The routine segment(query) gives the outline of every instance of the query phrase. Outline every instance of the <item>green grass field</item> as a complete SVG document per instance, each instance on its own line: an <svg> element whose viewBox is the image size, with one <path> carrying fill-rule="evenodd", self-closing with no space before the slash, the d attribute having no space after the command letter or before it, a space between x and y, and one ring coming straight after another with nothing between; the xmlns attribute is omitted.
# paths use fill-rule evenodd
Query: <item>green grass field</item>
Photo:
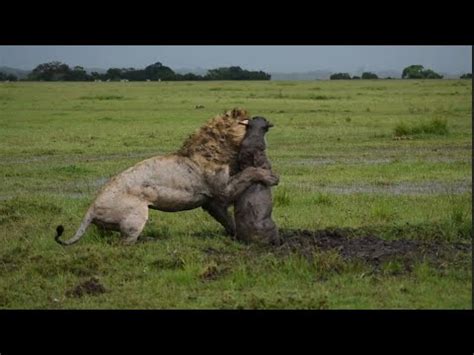
<svg viewBox="0 0 474 355"><path fill-rule="evenodd" d="M360 81L268 82L30 83L0 83L0 309L166 308L202 308L417 309L472 309L472 121L472 80L438 80L416 81L388 80ZM268 155L281 181L274 189L274 219L282 230L308 229L320 233L337 228L352 229L349 239L369 234L388 242L414 241L437 246L444 252L456 245L461 252L436 253L433 258L411 257L409 267L396 258L375 264L363 259L345 258L339 251L314 248L276 248L240 244L224 236L222 228L201 209L177 213L152 212L144 234L154 240L127 247L120 245L118 235L101 235L93 225L79 243L66 249L54 242L55 226L63 223L68 237L75 231L99 187L111 176L145 158L177 150L187 136L213 116L236 106L248 109L252 115L263 115L276 125L268 134ZM82 289L76 287L92 279L97 280Z"/></svg>

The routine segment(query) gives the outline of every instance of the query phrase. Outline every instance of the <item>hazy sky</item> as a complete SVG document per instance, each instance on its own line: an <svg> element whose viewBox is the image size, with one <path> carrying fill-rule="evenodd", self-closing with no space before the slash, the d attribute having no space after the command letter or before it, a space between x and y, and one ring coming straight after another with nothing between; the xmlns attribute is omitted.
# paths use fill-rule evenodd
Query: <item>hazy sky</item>
<svg viewBox="0 0 474 355"><path fill-rule="evenodd" d="M347 71L374 70L401 70L409 64L420 64L437 71L449 73L472 72L472 46L0 46L0 65L24 69L31 69L42 63L55 60L63 62L71 66L78 65L89 68L132 67L141 68L158 61L174 69L199 67L208 69L223 66L238 65L246 69L274 72L299 72L315 70Z"/></svg>

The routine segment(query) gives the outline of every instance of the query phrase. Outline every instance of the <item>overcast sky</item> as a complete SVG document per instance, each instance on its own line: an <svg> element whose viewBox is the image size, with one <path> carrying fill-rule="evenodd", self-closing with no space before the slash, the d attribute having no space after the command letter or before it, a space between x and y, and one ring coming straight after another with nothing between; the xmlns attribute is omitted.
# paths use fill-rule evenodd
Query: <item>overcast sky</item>
<svg viewBox="0 0 474 355"><path fill-rule="evenodd" d="M51 61L61 61L71 66L78 65L88 68L132 67L141 68L158 61L174 69L199 67L207 69L225 66L237 65L250 70L262 70L270 72L300 72L316 70L347 71L374 70L401 70L408 65L419 64L437 71L448 73L472 72L472 46L0 46L0 65L22 69L31 69L39 64Z"/></svg>

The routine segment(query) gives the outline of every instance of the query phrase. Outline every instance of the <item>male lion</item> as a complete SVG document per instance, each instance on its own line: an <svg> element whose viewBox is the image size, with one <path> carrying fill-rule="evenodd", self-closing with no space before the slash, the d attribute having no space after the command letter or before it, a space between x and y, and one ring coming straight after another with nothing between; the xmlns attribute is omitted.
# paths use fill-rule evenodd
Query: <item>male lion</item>
<svg viewBox="0 0 474 355"><path fill-rule="evenodd" d="M143 161L115 176L102 187L95 200L89 208L81 224L73 237L65 242L59 239L65 229L58 225L55 240L62 245L69 245L75 243L82 237L90 223L94 224L109 230L121 231L125 244L132 244L136 242L148 219L148 208L171 212L187 210L201 207L223 225L229 235L235 235L235 224L227 209L230 203L249 186L255 182L261 182L271 186L278 184L278 178L270 170L251 167L237 173L237 157L241 142L245 134L245 126L241 122L250 118L248 113L241 109L235 109L212 119L187 139L177 153L164 156L157 156Z"/></svg>

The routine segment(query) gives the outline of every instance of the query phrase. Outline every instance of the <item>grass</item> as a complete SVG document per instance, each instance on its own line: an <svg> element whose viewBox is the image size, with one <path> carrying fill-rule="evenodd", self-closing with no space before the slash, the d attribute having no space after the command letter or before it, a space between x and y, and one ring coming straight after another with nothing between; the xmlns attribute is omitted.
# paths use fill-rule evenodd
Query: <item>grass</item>
<svg viewBox="0 0 474 355"><path fill-rule="evenodd" d="M81 96L80 99L85 100L119 100L124 99L124 97L119 95L100 95L96 96Z"/></svg>
<svg viewBox="0 0 474 355"><path fill-rule="evenodd" d="M447 135L449 131L447 125L447 119L440 119L436 118L426 123L422 123L411 126L405 123L400 123L396 126L394 132L397 137L403 136L424 134L443 135Z"/></svg>
<svg viewBox="0 0 474 355"><path fill-rule="evenodd" d="M186 137L213 115L233 106L244 106L254 115L267 116L275 125L267 135L269 157L275 170L280 176L280 184L273 189L274 218L280 229L299 229L352 228L360 234L370 231L385 239L412 239L430 242L470 243L472 236L472 86L457 80L391 81L302 82L122 83L0 83L0 296L0 308L68 309L77 308L245 308L376 309L383 308L466 309L472 307L472 253L435 265L420 258L408 272L398 259L390 260L378 270L363 262L345 260L336 252L317 251L311 255L294 252L283 255L271 249L237 243L224 236L221 227L200 209L177 213L151 212L144 234L153 241L125 248L119 244L117 235L90 228L78 244L69 248L58 246L53 239L56 224L64 224L66 237L72 234L101 185L110 177L147 157L174 152ZM74 288L92 278L97 278L105 291L72 297ZM395 140L393 135L413 138L408 140Z"/></svg>

